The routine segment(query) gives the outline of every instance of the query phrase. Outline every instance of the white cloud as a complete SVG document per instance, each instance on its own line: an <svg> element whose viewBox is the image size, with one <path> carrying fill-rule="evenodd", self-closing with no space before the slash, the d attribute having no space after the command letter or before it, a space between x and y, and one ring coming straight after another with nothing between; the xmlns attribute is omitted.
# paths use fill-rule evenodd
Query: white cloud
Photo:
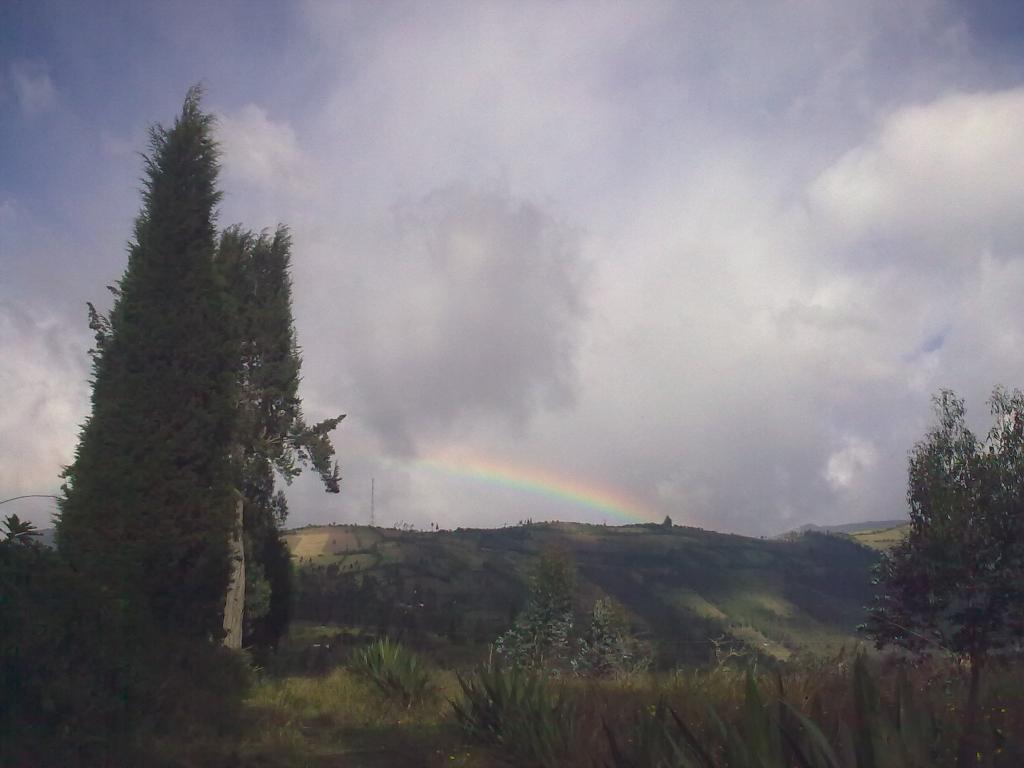
<svg viewBox="0 0 1024 768"><path fill-rule="evenodd" d="M218 123L217 136L223 151L223 162L226 172L240 181L266 187L294 181L301 171L304 162L293 128L285 121L275 121L270 118L266 110L254 104L247 104L235 113L221 115Z"/></svg>
<svg viewBox="0 0 1024 768"><path fill-rule="evenodd" d="M834 490L849 490L855 488L858 481L862 480L864 474L873 468L877 461L877 452L872 442L856 437L849 437L844 440L841 448L833 452L828 458L824 472L826 480Z"/></svg>
<svg viewBox="0 0 1024 768"><path fill-rule="evenodd" d="M0 454L5 458L0 464L0 496L5 497L31 493L54 494L59 487L58 473L72 458L82 415L85 411L88 393L83 355L75 343L77 338L69 340L58 318L0 299L0 348L5 349L4 364L0 369L0 389L4 394L4 406L0 411ZM33 507L26 514L38 524L49 524L49 513L53 509Z"/></svg>
<svg viewBox="0 0 1024 768"><path fill-rule="evenodd" d="M45 67L41 63L24 61L15 61L10 65L9 74L20 108L27 116L34 116L49 110L56 106L57 100L57 91Z"/></svg>
<svg viewBox="0 0 1024 768"><path fill-rule="evenodd" d="M886 117L870 140L852 149L820 175L809 191L812 204L849 239L897 238L918 242L914 254L924 252L943 257L962 255L964 245L1010 248L1019 254L1024 225L1020 212L1021 179L1024 175L1024 87L998 92L955 93L931 102L897 109Z"/></svg>

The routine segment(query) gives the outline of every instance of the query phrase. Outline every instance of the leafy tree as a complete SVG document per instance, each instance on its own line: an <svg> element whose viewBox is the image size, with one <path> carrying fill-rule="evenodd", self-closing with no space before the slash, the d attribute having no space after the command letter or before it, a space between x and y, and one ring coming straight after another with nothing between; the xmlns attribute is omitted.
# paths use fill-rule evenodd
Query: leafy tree
<svg viewBox="0 0 1024 768"><path fill-rule="evenodd" d="M217 202L218 149L212 136L213 117L200 109L200 89L192 88L173 127L151 129L142 210L136 220L127 269L115 290L115 304L107 322L90 313L97 340L93 366L92 412L84 427L74 461L67 469L58 525L58 545L71 564L132 614L144 614L170 636L205 638L221 636L223 601L229 577L228 538L233 526L231 450L235 427L237 354L233 342L227 293L215 265L215 206Z"/></svg>
<svg viewBox="0 0 1024 768"><path fill-rule="evenodd" d="M244 497L244 517L247 593L244 641L246 645L274 646L287 627L292 589L291 561L279 531L289 513L284 495L275 488L277 474L288 483L307 465L317 471L328 493L338 493L340 478L329 434L345 416L328 419L309 427L305 422L298 393L301 363L292 316L290 269L291 237L283 225L272 234L255 234L235 225L222 233L216 259L231 294L234 331L241 355L237 371L240 393L235 440L236 482Z"/></svg>
<svg viewBox="0 0 1024 768"><path fill-rule="evenodd" d="M877 571L881 589L866 627L879 646L896 645L918 652L944 650L966 658L970 665L970 682L961 765L969 763L976 729L981 672L991 654L1024 636L1024 394L996 389L989 401L995 422L985 441L979 440L966 424L964 402L949 391L943 391L934 399L938 423L912 451L909 464L908 498L910 510L910 531L907 539L883 557Z"/></svg>
<svg viewBox="0 0 1024 768"><path fill-rule="evenodd" d="M571 654L571 637L573 629L573 606L576 583L575 565L566 551L552 548L542 554L530 577L530 593L526 606L511 628L496 641L496 650L516 667L547 669L557 672L568 666Z"/></svg>
<svg viewBox="0 0 1024 768"><path fill-rule="evenodd" d="M579 639L577 651L572 661L572 667L577 674L588 677L606 677L629 674L645 670L650 665L650 657L632 634L627 620L620 607L608 598L597 599L592 609L589 625Z"/></svg>

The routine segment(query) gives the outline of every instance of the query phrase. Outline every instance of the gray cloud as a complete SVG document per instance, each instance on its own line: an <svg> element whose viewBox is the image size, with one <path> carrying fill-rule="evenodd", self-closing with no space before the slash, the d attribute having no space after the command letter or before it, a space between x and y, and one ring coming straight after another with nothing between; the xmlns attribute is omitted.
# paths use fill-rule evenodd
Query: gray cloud
<svg viewBox="0 0 1024 768"><path fill-rule="evenodd" d="M496 419L519 429L539 410L570 406L576 389L574 358L584 311L585 270L576 234L538 206L515 198L498 188L478 189L453 185L396 208L395 250L381 249L358 265L349 277L356 290L348 292L349 311L358 314L364 332L344 351L357 402L366 409L364 418L375 428L390 451L414 453L416 441L453 435L471 421Z"/></svg>

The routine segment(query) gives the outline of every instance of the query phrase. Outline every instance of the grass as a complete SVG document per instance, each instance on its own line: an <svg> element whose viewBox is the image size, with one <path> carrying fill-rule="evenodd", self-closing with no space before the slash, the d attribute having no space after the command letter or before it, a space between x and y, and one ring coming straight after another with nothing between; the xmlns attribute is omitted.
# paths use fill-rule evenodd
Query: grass
<svg viewBox="0 0 1024 768"><path fill-rule="evenodd" d="M887 551L903 541L909 533L909 524L902 524L895 527L855 532L846 535L858 542L874 549L882 551Z"/></svg>
<svg viewBox="0 0 1024 768"><path fill-rule="evenodd" d="M268 678L257 683L249 698L247 735L238 751L242 764L256 768L300 768L341 765L352 766L462 766L469 768L494 764L478 748L466 746L456 726L436 699L419 701L409 706L385 696L367 677L340 666L324 676L306 677ZM455 696L457 688L455 674L437 671L434 676L438 697Z"/></svg>
<svg viewBox="0 0 1024 768"><path fill-rule="evenodd" d="M742 768L742 749L777 756L763 765L795 765L777 761L787 748L783 730L799 744L811 766L830 766L809 722L836 756L835 768L858 766L855 740L873 739L876 768L952 767L966 693L966 674L949 662L900 667L895 661L866 660L873 692L867 710L858 702L851 654L790 663L773 672L734 665L637 675L617 682L545 678L491 668L459 671L430 665L434 696L410 702L390 697L369 679L344 665L318 676L265 677L257 682L247 700L242 738L226 752L194 745L192 766L240 765L256 768L326 768L330 766L464 766L563 766L570 768L661 766L665 767ZM986 680L983 698L981 768L1017 768L1024 763L1024 664L995 663ZM867 711L876 720L867 736L858 731ZM687 746L690 737L703 747L705 758ZM906 756L927 752L925 762L908 762Z"/></svg>

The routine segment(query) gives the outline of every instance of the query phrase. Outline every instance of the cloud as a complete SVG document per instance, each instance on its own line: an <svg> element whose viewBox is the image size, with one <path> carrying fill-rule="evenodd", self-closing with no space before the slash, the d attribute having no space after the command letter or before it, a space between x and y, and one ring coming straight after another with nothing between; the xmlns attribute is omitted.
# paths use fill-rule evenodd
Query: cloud
<svg viewBox="0 0 1024 768"><path fill-rule="evenodd" d="M52 494L57 492L60 482L58 475L60 468L71 461L80 423L88 400L85 358L77 344L77 336L69 339L57 318L10 301L0 300L0 345L5 351L4 364L0 369L0 388L4 393L4 408L0 410L0 454L6 458L0 465L0 495L9 496L32 493ZM47 510L32 508L27 513L38 524L49 524Z"/></svg>
<svg viewBox="0 0 1024 768"><path fill-rule="evenodd" d="M1020 179L1024 176L1024 87L995 92L954 93L931 102L899 108L884 118L871 139L850 150L821 174L810 189L811 204L849 241L894 238L918 242L913 252L923 251L933 258L955 258L967 244L1020 253L1024 225L1019 208Z"/></svg>
<svg viewBox="0 0 1024 768"><path fill-rule="evenodd" d="M271 120L265 109L251 103L234 112L220 115L217 130L217 137L222 149L224 172L238 182L264 187L295 182L301 173L304 160L298 146L295 133L288 122Z"/></svg>
<svg viewBox="0 0 1024 768"><path fill-rule="evenodd" d="M345 302L362 331L345 354L358 402L390 451L414 453L417 441L451 435L472 420L494 421L521 427L538 411L568 406L577 394L574 358L585 310L583 296L586 274L575 232L536 204L514 198L501 189L451 186L395 208L392 249L380 248L371 258L353 266L347 280L356 287Z"/></svg>
<svg viewBox="0 0 1024 768"><path fill-rule="evenodd" d="M9 75L19 106L24 114L31 117L49 110L55 107L57 103L57 92L44 64L21 60L10 64Z"/></svg>
<svg viewBox="0 0 1024 768"><path fill-rule="evenodd" d="M871 442L857 437L848 437L843 442L843 446L831 454L828 458L824 472L826 480L834 490L845 490L853 488L865 472L873 467L877 460L877 452Z"/></svg>

